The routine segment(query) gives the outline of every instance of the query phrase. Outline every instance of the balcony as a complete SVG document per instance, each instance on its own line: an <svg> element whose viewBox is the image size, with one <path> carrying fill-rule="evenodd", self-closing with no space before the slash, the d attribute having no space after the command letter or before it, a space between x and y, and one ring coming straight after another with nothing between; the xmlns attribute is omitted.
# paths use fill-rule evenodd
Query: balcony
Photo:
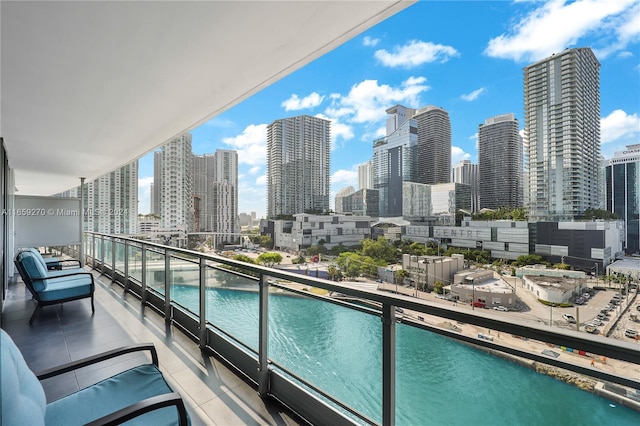
<svg viewBox="0 0 640 426"><path fill-rule="evenodd" d="M633 397L640 387L637 344L531 322L514 321L489 311L440 304L351 285L345 285L166 246L89 232L84 241L87 264L98 278L96 314L92 317L88 306L81 301L45 308L31 328L26 322L33 308L20 281L12 283L2 316L2 325L16 340L35 371L98 351L131 343L150 341L159 347L160 366L185 399L194 424L415 424L408 411L423 412L420 417L436 415L436 411L450 412L449 424L464 424L458 403L471 412L486 410L487 394L481 403L470 395L459 395L458 386L465 390L470 383L458 383L446 373L467 362L458 354L469 351L474 357L487 351L494 354L482 362L501 363L472 373L480 386L490 386L501 402L509 397L511 384L528 392L550 392L547 386L530 384L544 376L535 374L525 384L516 374L503 383L489 383L490 377L514 364L500 359L518 357L522 365L537 363L544 368L559 367L597 381L612 403L640 408L640 403L606 389L623 390ZM46 385L48 397L54 398L98 379L119 366L112 365L101 370L85 371ZM439 373L434 361L446 363L444 392L456 392L456 397L440 410L441 400L429 405L424 396L406 394L411 382L419 389L437 389ZM451 351L431 359L405 349L408 334L415 341L437 338L437 346L451 345ZM346 315L351 323L365 324L347 337L347 328L332 328L337 338L320 333L323 324L333 324ZM526 346L505 344L502 336L517 336L546 350L530 350ZM522 419L519 409L507 405L501 408L504 419ZM475 336L460 332L466 323L484 328ZM626 409L619 423L640 419L639 413ZM578 410L577 423L592 417L589 405ZM589 359L606 357L608 368L590 367ZM342 388L363 388L365 397L344 395ZM564 395L576 390L563 384L556 403L564 407ZM592 357L566 356L567 348L578 348ZM316 314L332 306L340 312L325 319ZM330 360L331 352L344 353L346 347L353 356ZM304 303L304 309L282 309L282 303ZM363 373L349 378L350 369ZM37 352L44 340L46 352ZM316 359L314 354L322 352L326 358ZM370 340L376 343L372 347L361 344ZM309 362L292 362L296 356ZM584 392L578 399L594 397ZM38 347L28 343L40 338ZM70 248L65 251L77 257L77 253ZM234 295L227 300L219 294ZM310 289L326 289L326 294ZM601 405L610 401L597 398ZM402 321L395 315L402 310Z"/></svg>

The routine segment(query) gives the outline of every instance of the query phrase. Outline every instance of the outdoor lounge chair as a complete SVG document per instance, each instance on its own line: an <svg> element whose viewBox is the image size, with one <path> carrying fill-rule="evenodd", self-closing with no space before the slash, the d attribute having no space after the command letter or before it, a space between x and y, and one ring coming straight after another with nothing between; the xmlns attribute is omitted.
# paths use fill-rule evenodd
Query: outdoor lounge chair
<svg viewBox="0 0 640 426"><path fill-rule="evenodd" d="M1 378L2 405L1 424L5 426L72 425L114 425L127 422L127 425L176 425L185 426L190 423L183 400L168 384L159 370L157 353L153 344L142 344L117 349L47 370L36 375L30 370L17 346L5 331L1 330L0 340L2 373ZM97 383L54 401L47 403L44 391L40 381L123 355L141 351L150 351L152 363L140 365L114 375Z"/></svg>
<svg viewBox="0 0 640 426"><path fill-rule="evenodd" d="M14 262L22 279L38 304L28 322L31 325L42 307L90 297L92 312L95 312L94 301L94 291L95 287L93 275L81 268L66 270L60 270L52 271L48 270L46 264L40 255L30 250L25 250L17 254Z"/></svg>
<svg viewBox="0 0 640 426"><path fill-rule="evenodd" d="M48 270L60 270L72 267L79 268L81 267L79 259L64 259L57 257L44 257L37 248L32 248L25 249L35 254L40 257L45 264Z"/></svg>

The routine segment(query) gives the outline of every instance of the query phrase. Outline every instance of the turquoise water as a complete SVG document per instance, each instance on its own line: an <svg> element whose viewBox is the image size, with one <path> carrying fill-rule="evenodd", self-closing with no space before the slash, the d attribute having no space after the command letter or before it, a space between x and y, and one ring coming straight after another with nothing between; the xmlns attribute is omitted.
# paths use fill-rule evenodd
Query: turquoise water
<svg viewBox="0 0 640 426"><path fill-rule="evenodd" d="M634 425L640 424L640 414L572 386L438 335L398 323L396 335L396 418L398 425ZM360 412L377 421L381 421L381 318L310 298L269 295L269 357L275 362ZM258 293L217 288L208 290L208 309L210 321L255 350L258 342ZM173 296L188 308L197 309L197 291L194 287L174 286Z"/></svg>

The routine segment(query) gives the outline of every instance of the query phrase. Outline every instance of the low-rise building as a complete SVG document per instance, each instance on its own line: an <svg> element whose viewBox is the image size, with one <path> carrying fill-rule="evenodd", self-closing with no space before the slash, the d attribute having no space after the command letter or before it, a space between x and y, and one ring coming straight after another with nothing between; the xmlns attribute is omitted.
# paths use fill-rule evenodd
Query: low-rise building
<svg viewBox="0 0 640 426"><path fill-rule="evenodd" d="M350 246L358 244L371 236L371 218L367 216L333 215L313 215L304 213L293 215L295 220L275 220L263 221L262 228L262 233L271 236L275 248L287 251L298 252L314 245L323 245L329 249L338 245Z"/></svg>
<svg viewBox="0 0 640 426"><path fill-rule="evenodd" d="M539 299L556 304L569 303L577 296L587 289L587 283L585 278L579 278L543 275L523 275L523 286L530 291Z"/></svg>
<svg viewBox="0 0 640 426"><path fill-rule="evenodd" d="M465 263L464 256L459 254L455 254L450 257L438 256L414 256L407 254L403 254L402 259L402 269L406 271L408 280L419 289L433 289L435 281L440 281L447 285L452 283L455 274L465 268Z"/></svg>
<svg viewBox="0 0 640 426"><path fill-rule="evenodd" d="M481 269L465 270L455 274L453 283L449 289L452 297L459 300L460 302L469 303L479 307L492 307L503 306L509 309L515 309L517 300L515 288L501 277L496 277L493 271Z"/></svg>

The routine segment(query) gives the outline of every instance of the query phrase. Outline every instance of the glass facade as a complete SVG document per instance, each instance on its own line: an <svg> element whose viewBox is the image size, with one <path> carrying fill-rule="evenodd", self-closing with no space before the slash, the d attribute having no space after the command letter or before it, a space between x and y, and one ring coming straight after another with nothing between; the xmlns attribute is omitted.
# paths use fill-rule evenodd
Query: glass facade
<svg viewBox="0 0 640 426"><path fill-rule="evenodd" d="M626 151L616 152L613 158L607 161L605 174L606 178L606 210L615 213L625 222L625 251L627 255L640 253L640 144L628 146Z"/></svg>

